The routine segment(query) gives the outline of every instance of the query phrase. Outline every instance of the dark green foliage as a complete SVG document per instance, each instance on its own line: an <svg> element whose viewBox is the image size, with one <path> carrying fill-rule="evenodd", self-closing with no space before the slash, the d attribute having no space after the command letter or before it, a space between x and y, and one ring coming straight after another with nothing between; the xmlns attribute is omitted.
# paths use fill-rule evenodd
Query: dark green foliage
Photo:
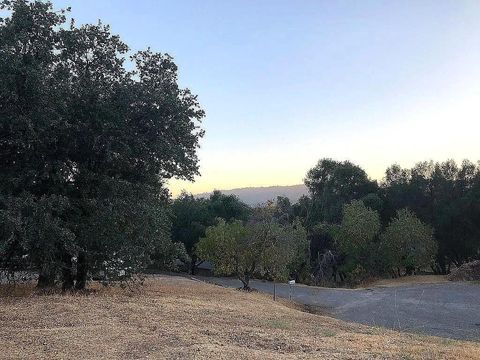
<svg viewBox="0 0 480 360"><path fill-rule="evenodd" d="M61 276L64 288L84 287L88 277L95 276L107 281L128 279L150 262L150 254L171 248L167 210L168 194L164 187L164 181L172 177L191 179L198 173L197 146L203 132L199 127L199 121L204 115L194 95L177 85L177 68L170 56L146 51L138 52L131 57L135 70L129 71L125 69L128 47L104 25L65 26L65 12L53 10L50 2L16 0L1 2L9 17L1 19L0 28L0 167L1 267L27 266L39 272L39 285L51 285Z"/></svg>
<svg viewBox="0 0 480 360"><path fill-rule="evenodd" d="M247 220L250 214L250 209L247 205L242 202L234 195L227 195L223 194L219 191L214 191L212 195L210 196L208 204L208 209L210 213L213 218L221 218L227 221L234 219L245 221Z"/></svg>
<svg viewBox="0 0 480 360"><path fill-rule="evenodd" d="M321 210L319 202L309 196L303 195L293 206L293 211L294 217L298 217L301 221L304 227L310 230L322 219Z"/></svg>
<svg viewBox="0 0 480 360"><path fill-rule="evenodd" d="M183 193L176 199L172 202L172 236L175 241L183 243L190 258L190 270L191 274L195 274L197 266L201 264L203 260L199 259L195 251L195 246L201 237L205 236L205 231L207 227L215 224L219 217L227 221L239 220L246 221L250 212L250 208L233 195L225 195L216 190L208 199L196 198L192 194Z"/></svg>
<svg viewBox="0 0 480 360"><path fill-rule="evenodd" d="M339 251L345 255L345 261L341 269L348 274L354 272L373 272L372 265L374 257L377 240L381 228L380 219L378 212L366 207L362 201L355 200L344 206L342 222L334 234L334 238L338 247Z"/></svg>
<svg viewBox="0 0 480 360"><path fill-rule="evenodd" d="M374 193L371 193L366 195L360 199L364 204L367 207L371 209L376 211L381 212L383 208L383 201L378 194Z"/></svg>
<svg viewBox="0 0 480 360"><path fill-rule="evenodd" d="M278 196L275 203L275 210L273 216L276 218L279 223L286 224L293 222L295 220L294 211L293 207L288 197Z"/></svg>
<svg viewBox="0 0 480 360"><path fill-rule="evenodd" d="M310 191L310 196L304 196L293 206L293 210L308 230L312 255L312 269L316 278L318 273L323 274L333 274L332 278L337 278L336 272L341 279L352 271L361 276L390 274L394 267L396 273L410 273L431 264L435 272L448 273L451 264L459 265L480 256L480 164L474 164L466 160L459 166L451 160L442 163L420 162L411 169L402 169L399 165L394 165L387 169L385 178L380 187L370 181L363 170L348 162L339 162L328 159L324 159L308 172L305 182ZM386 247L381 244L377 235L362 251L366 256L356 256L339 241L333 241L332 233L340 236L335 225L341 223L344 228L345 217L337 211L353 200L361 200L365 207L380 214L380 228L386 228L392 221L408 223L397 237L403 241L414 241L415 234L426 233L418 230L428 226L434 229L433 236L434 244L427 235L418 237L417 254L402 254L404 261L394 260ZM397 212L402 209L408 209L410 217L402 216L400 221L397 217ZM358 241L363 235L351 233L350 240ZM435 262L425 261L433 253L437 253ZM362 227L358 223L354 228L363 233ZM430 249L423 254L422 249ZM413 232L408 234L407 228ZM328 265L331 269L324 269ZM342 275L341 270L347 273ZM397 250L396 256L400 256Z"/></svg>
<svg viewBox="0 0 480 360"><path fill-rule="evenodd" d="M338 225L334 224L323 223L319 223L312 228L308 233L308 237L310 244L310 249L312 264L315 267L318 263L320 257L327 251L335 249L335 242L334 238L335 234L338 229Z"/></svg>
<svg viewBox="0 0 480 360"><path fill-rule="evenodd" d="M172 204L172 238L176 241L183 244L186 251L189 257L188 262L190 263L189 270L192 275L195 274L196 268L200 263L195 252L195 246L199 239L205 235L205 229L209 226L214 224L214 219L209 210L209 201L205 199L196 199L192 194L182 193L179 197L174 200Z"/></svg>
<svg viewBox="0 0 480 360"><path fill-rule="evenodd" d="M437 250L437 245L433 237L433 230L430 226L423 223L412 212L407 209L402 209L397 212L397 216L390 222L381 236L381 242L382 254L386 260L386 262L392 271L397 270L400 276L401 271L410 274L425 267L429 267L433 264Z"/></svg>
<svg viewBox="0 0 480 360"><path fill-rule="evenodd" d="M343 261L335 263L343 274L340 278L345 278L349 284L358 284L366 278L382 275L400 276L404 274L411 274L433 263L438 248L433 238L433 231L431 227L423 223L410 211L406 209L398 211L397 215L382 232L381 228L380 217L377 211L369 208L361 201L355 200L344 206L342 224L330 230L336 243L336 249L340 255L344 255Z"/></svg>
<svg viewBox="0 0 480 360"><path fill-rule="evenodd" d="M185 248L184 244L180 242L164 242L161 246L156 248L154 253L152 256L153 263L152 265L156 271L158 269L165 270L178 271L184 269L177 262L177 260L185 264L190 263L191 259Z"/></svg>
<svg viewBox="0 0 480 360"><path fill-rule="evenodd" d="M173 220L172 227L172 236L175 240L183 243L188 253L192 253L195 245L198 241L200 237L204 236L206 227L213 225L214 219L212 215L209 211L209 200L201 198L197 199L193 195L186 193L182 193L179 197L174 200L171 207L172 209Z"/></svg>
<svg viewBox="0 0 480 360"><path fill-rule="evenodd" d="M397 164L388 169L386 178L382 188L385 204L382 218L387 222L393 217L398 209L407 208L411 210L424 222L431 225L435 230L435 239L438 245L438 255L435 269L443 273L447 272L451 263L458 265L470 259L477 258L480 254L480 208L479 204L480 182L480 166L465 160L460 167L452 160L441 163L426 162L417 164L413 169L401 169Z"/></svg>
<svg viewBox="0 0 480 360"><path fill-rule="evenodd" d="M330 222L337 223L341 221L342 208L344 204L356 199L360 199L368 194L377 192L378 187L376 182L370 180L364 170L348 161L340 162L330 159L323 159L318 162L316 166L309 170L305 179L305 184L310 191L311 197L315 204L312 207L312 211L319 215L315 222Z"/></svg>

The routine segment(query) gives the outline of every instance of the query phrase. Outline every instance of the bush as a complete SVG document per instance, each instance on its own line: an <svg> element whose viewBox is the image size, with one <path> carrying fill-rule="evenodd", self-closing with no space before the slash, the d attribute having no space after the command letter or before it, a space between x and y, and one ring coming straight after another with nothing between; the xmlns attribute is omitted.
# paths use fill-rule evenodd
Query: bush
<svg viewBox="0 0 480 360"><path fill-rule="evenodd" d="M462 265L458 268L452 271L448 276L448 280L453 281L480 281L480 259L475 261L469 262Z"/></svg>

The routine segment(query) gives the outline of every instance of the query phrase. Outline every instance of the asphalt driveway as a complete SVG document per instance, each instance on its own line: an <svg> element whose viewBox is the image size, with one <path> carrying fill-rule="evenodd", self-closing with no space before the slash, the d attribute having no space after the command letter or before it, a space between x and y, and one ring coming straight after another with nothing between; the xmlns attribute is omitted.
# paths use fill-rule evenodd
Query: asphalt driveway
<svg viewBox="0 0 480 360"><path fill-rule="evenodd" d="M375 326L380 326L400 331L414 332L456 339L480 341L480 285L467 283L449 283L402 285L391 287L376 287L358 290L312 287L300 285L294 285L291 291L292 300L304 304L318 307L340 319ZM228 287L241 287L241 282L237 279L197 277L200 279ZM253 288L266 293L273 293L273 283L254 280L250 283ZM288 284L276 284L277 296L287 298L290 292Z"/></svg>

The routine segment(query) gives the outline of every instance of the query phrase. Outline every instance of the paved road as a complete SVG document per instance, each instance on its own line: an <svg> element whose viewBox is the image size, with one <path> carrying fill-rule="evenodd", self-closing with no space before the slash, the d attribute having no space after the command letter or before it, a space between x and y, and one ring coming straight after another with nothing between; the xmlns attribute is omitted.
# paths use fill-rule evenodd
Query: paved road
<svg viewBox="0 0 480 360"><path fill-rule="evenodd" d="M295 285L292 294L292 300L308 305L317 306L340 319L365 324L384 327L401 331L414 332L450 338L480 341L480 285L465 283L438 283L432 284L403 285L392 287L373 287L369 289L356 290L323 288ZM229 287L241 287L240 281L228 278L213 278L199 277L200 279ZM252 281L251 286L260 291L273 294L273 283L258 281ZM277 284L277 296L289 298L288 284Z"/></svg>

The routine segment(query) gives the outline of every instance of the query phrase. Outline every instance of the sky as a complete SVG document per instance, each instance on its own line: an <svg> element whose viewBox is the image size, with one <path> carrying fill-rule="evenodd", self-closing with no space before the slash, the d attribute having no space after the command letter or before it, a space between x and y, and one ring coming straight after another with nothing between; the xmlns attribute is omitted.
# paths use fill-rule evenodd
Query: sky
<svg viewBox="0 0 480 360"><path fill-rule="evenodd" d="M382 179L385 169L395 162L407 168L422 160L470 159L475 162L480 159L480 0L329 1L309 0L182 0L170 1L148 0L53 0L55 8L70 6L77 24L97 22L100 18L135 51L147 48L173 56L179 68L179 83L197 95L206 115L202 125L206 132L198 152L201 175L192 182L173 180L168 183L174 197L183 189L193 193L252 186L291 185L301 183L307 171L324 157L351 161L361 166L374 179Z"/></svg>

